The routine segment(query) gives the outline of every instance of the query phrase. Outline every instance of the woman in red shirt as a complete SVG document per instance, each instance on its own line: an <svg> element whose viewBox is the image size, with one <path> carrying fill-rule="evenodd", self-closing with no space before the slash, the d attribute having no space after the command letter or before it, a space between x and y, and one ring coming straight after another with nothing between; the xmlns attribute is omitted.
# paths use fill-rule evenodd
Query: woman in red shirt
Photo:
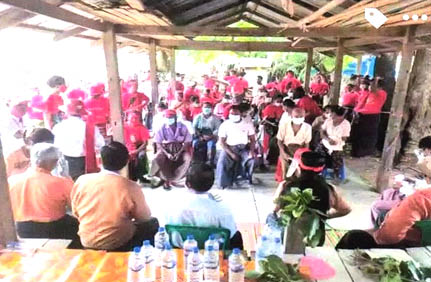
<svg viewBox="0 0 431 282"><path fill-rule="evenodd" d="M148 173L149 169L148 160L146 153L147 144L150 137L149 131L142 123L141 116L139 112L132 112L128 114L126 123L124 126L124 137L127 149L128 149L130 157L129 166L129 178L134 181L140 180L138 181L145 182L144 175Z"/></svg>
<svg viewBox="0 0 431 282"><path fill-rule="evenodd" d="M352 132L351 136L352 144L352 157L361 157L375 154L376 145L378 138L378 131L380 120L380 116L381 110L386 100L387 94L382 88L383 86L383 80L378 78L375 82L377 85L377 90L370 90L371 81L367 79L362 79L360 86L361 89L358 103L354 109L356 117L352 127Z"/></svg>
<svg viewBox="0 0 431 282"><path fill-rule="evenodd" d="M271 139L275 138L277 134L278 128L278 124L284 111L283 108L283 96L279 94L273 98L272 103L267 105L263 110L261 115L262 117L262 123L264 128L263 135L263 149L264 161L268 160L270 162L267 157L269 155ZM278 149L275 154L271 154L277 156L273 160L275 164L278 158ZM277 146L273 146L274 150L277 148Z"/></svg>
<svg viewBox="0 0 431 282"><path fill-rule="evenodd" d="M323 114L322 110L321 109L315 101L309 96L305 94L305 90L301 87L299 87L294 90L293 97L294 101L298 101L296 103L297 107L304 109L306 113L305 121L311 125L316 117L317 117Z"/></svg>
<svg viewBox="0 0 431 282"><path fill-rule="evenodd" d="M88 120L93 123L98 127L101 134L107 139L107 124L109 120L110 108L109 99L103 96L105 93L105 86L103 83L99 83L94 85L90 88L90 96L85 102L85 107L88 113L89 113Z"/></svg>
<svg viewBox="0 0 431 282"><path fill-rule="evenodd" d="M54 76L49 79L47 83L49 87L53 89L53 93L48 96L44 103L44 110L43 110L45 126L49 129L53 129L54 125L60 122L62 118L62 113L59 108L60 106L64 105L63 98L59 95L67 90L65 80L62 76Z"/></svg>

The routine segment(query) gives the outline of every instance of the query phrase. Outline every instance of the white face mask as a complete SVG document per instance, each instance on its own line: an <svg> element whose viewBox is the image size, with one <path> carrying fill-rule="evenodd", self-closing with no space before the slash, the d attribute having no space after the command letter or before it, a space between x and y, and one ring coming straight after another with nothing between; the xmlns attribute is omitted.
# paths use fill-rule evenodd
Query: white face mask
<svg viewBox="0 0 431 282"><path fill-rule="evenodd" d="M305 119L306 118L301 117L303 118L292 118L292 122L297 125L299 125L303 123L304 123Z"/></svg>
<svg viewBox="0 0 431 282"><path fill-rule="evenodd" d="M239 115L234 115L230 114L229 116L229 120L231 120L233 122L239 122L241 120L241 116Z"/></svg>
<svg viewBox="0 0 431 282"><path fill-rule="evenodd" d="M273 98L265 98L265 102L267 103L271 103L272 99Z"/></svg>
<svg viewBox="0 0 431 282"><path fill-rule="evenodd" d="M282 106L282 103L277 102L273 104L275 104L275 106L280 107Z"/></svg>

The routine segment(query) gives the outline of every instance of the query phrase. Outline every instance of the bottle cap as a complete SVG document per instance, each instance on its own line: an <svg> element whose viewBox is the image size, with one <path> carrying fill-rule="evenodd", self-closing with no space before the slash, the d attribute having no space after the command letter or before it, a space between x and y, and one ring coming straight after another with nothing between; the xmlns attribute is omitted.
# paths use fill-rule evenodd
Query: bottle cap
<svg viewBox="0 0 431 282"><path fill-rule="evenodd" d="M209 240L215 240L215 236L216 235L213 234L209 235Z"/></svg>
<svg viewBox="0 0 431 282"><path fill-rule="evenodd" d="M135 253L140 253L141 248L139 247L134 247L133 250L134 253L137 254Z"/></svg>
<svg viewBox="0 0 431 282"><path fill-rule="evenodd" d="M188 234L187 236L187 240L194 240L194 236L192 234Z"/></svg>
<svg viewBox="0 0 431 282"><path fill-rule="evenodd" d="M208 245L207 247L207 251L214 251L214 246L212 245Z"/></svg>
<svg viewBox="0 0 431 282"><path fill-rule="evenodd" d="M165 250L172 250L172 247L169 242L166 242L164 246Z"/></svg>
<svg viewBox="0 0 431 282"><path fill-rule="evenodd" d="M165 227L159 227L158 230L158 232L165 232Z"/></svg>
<svg viewBox="0 0 431 282"><path fill-rule="evenodd" d="M268 237L266 236L262 236L261 240L262 238L262 241L264 241L268 240Z"/></svg>
<svg viewBox="0 0 431 282"><path fill-rule="evenodd" d="M239 248L234 248L233 250L233 254L240 254L241 252Z"/></svg>
<svg viewBox="0 0 431 282"><path fill-rule="evenodd" d="M280 243L281 241L281 239L277 237L277 239L276 237L274 241L276 242L274 243Z"/></svg>
<svg viewBox="0 0 431 282"><path fill-rule="evenodd" d="M198 247L194 247L193 252L194 253L199 253L199 251Z"/></svg>
<svg viewBox="0 0 431 282"><path fill-rule="evenodd" d="M150 246L150 241L149 240L145 240L144 242L143 240L143 246Z"/></svg>

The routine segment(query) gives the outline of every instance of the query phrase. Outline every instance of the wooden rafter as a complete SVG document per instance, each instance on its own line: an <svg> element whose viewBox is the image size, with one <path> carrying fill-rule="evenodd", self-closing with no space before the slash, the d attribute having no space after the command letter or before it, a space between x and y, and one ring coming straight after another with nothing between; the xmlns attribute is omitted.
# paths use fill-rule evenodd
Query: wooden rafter
<svg viewBox="0 0 431 282"><path fill-rule="evenodd" d="M177 22L183 24L187 24L193 22L193 20L201 19L206 17L217 11L227 10L238 5L237 0L227 0L223 1L217 0L213 0L188 10L182 13L177 17L174 18L174 22Z"/></svg>
<svg viewBox="0 0 431 282"><path fill-rule="evenodd" d="M310 23L318 19L326 13L345 2L347 0L332 0L332 1L328 3L310 15L300 20L298 23L301 26L305 26Z"/></svg>
<svg viewBox="0 0 431 282"><path fill-rule="evenodd" d="M6 28L15 26L24 21L35 16L35 14L29 12L21 9L15 8L10 8L6 10L1 12L0 13L0 19L1 17L0 26L0 30Z"/></svg>
<svg viewBox="0 0 431 282"><path fill-rule="evenodd" d="M70 29L57 34L57 35L54 36L54 41L59 41L67 38L70 37L77 35L87 30L88 29L80 27L76 27L71 29Z"/></svg>
<svg viewBox="0 0 431 282"><path fill-rule="evenodd" d="M143 11L145 10L145 6L141 0L126 0L127 3L133 8L138 10Z"/></svg>

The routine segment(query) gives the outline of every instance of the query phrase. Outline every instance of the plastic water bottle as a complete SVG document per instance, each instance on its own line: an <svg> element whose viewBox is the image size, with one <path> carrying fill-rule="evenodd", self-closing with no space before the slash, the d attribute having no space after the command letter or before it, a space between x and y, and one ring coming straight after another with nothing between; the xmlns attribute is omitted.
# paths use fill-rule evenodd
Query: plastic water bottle
<svg viewBox="0 0 431 282"><path fill-rule="evenodd" d="M177 258L176 254L172 249L171 245L168 243L166 243L163 251L161 257L161 282L176 282L177 280Z"/></svg>
<svg viewBox="0 0 431 282"><path fill-rule="evenodd" d="M143 267L140 255L141 248L139 247L135 247L129 257L128 264L128 272L127 281L130 282L139 282L140 280L140 276L142 272Z"/></svg>
<svg viewBox="0 0 431 282"><path fill-rule="evenodd" d="M255 258L255 267L256 271L261 272L262 270L260 266L260 262L268 256L270 251L270 242L266 236L262 236L259 241L257 245L257 248Z"/></svg>
<svg viewBox="0 0 431 282"><path fill-rule="evenodd" d="M164 249L166 243L169 243L169 236L166 231L164 227L159 227L158 231L155 235L154 240L154 245L155 249L154 254L155 262L156 266L161 266L161 258L162 252Z"/></svg>
<svg viewBox="0 0 431 282"><path fill-rule="evenodd" d="M208 239L205 243L205 251L208 247L208 246L212 245L214 249L214 250L218 252L219 250L219 242L215 239L215 235L214 234L210 234Z"/></svg>
<svg viewBox="0 0 431 282"><path fill-rule="evenodd" d="M184 256L184 260L185 270L187 270L188 264L188 257L191 252L193 252L194 248L198 246L198 244L196 240L195 241L194 236L189 234L188 236L187 234L187 238L183 245Z"/></svg>
<svg viewBox="0 0 431 282"><path fill-rule="evenodd" d="M204 254L204 273L205 281L218 282L220 281L220 271L219 256L219 252L215 250L213 245L210 245L205 249Z"/></svg>
<svg viewBox="0 0 431 282"><path fill-rule="evenodd" d="M193 252L188 256L187 265L187 282L203 282L203 261L201 255L200 256L198 247L194 247Z"/></svg>
<svg viewBox="0 0 431 282"><path fill-rule="evenodd" d="M229 276L228 281L231 282L244 282L245 271L244 264L244 259L241 254L240 250L237 248L235 248L229 258Z"/></svg>
<svg viewBox="0 0 431 282"><path fill-rule="evenodd" d="M283 252L281 240L281 239L277 237L272 241L271 254L274 255L275 255L282 259L283 256Z"/></svg>
<svg viewBox="0 0 431 282"><path fill-rule="evenodd" d="M151 282L155 281L156 271L154 256L153 252L154 252L153 248L151 245L149 240L145 240L141 249L141 257L143 265L142 275L142 279L141 281L147 282Z"/></svg>

